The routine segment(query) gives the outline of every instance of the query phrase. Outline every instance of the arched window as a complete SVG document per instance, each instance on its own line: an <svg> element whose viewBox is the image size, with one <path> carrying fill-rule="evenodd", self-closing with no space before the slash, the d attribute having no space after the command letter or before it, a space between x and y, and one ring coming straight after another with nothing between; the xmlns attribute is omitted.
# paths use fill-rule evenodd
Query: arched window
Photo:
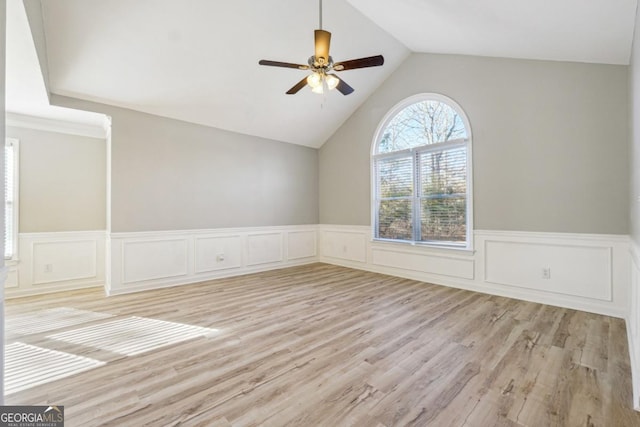
<svg viewBox="0 0 640 427"><path fill-rule="evenodd" d="M444 96L435 94L421 94L406 99L392 109L381 122L375 136L372 152L373 225L375 239L431 244L467 248L471 248L472 216L471 130L468 121L461 108L452 100Z"/></svg>

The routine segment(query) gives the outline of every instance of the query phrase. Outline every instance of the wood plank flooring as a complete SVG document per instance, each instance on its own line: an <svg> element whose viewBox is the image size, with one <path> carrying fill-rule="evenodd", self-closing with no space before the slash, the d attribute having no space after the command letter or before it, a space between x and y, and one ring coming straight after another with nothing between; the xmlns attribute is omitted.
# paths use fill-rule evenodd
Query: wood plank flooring
<svg viewBox="0 0 640 427"><path fill-rule="evenodd" d="M10 300L6 303L7 345L15 344L16 356L8 355L7 370L14 391L7 396L7 404L64 405L67 426L389 426L640 426L640 414L632 410L630 370L625 325L620 319L432 285L409 280L321 264L316 264L193 285L106 298L97 289ZM24 384L46 377L28 364L37 359L40 371L50 372L50 381L24 389ZM63 362L72 356L76 364Z"/></svg>

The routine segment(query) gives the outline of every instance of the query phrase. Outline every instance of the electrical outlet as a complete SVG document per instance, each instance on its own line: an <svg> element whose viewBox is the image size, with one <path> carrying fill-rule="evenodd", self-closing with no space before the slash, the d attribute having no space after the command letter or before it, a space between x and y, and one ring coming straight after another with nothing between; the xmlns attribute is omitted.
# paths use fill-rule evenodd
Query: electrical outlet
<svg viewBox="0 0 640 427"><path fill-rule="evenodd" d="M225 255L223 254L218 254L216 258L217 262L223 262L225 259Z"/></svg>
<svg viewBox="0 0 640 427"><path fill-rule="evenodd" d="M545 267L543 268L542 269L542 279L550 279L551 275L550 269L549 267Z"/></svg>
<svg viewBox="0 0 640 427"><path fill-rule="evenodd" d="M52 273L53 271L53 264L45 264L44 267L44 272L47 273Z"/></svg>

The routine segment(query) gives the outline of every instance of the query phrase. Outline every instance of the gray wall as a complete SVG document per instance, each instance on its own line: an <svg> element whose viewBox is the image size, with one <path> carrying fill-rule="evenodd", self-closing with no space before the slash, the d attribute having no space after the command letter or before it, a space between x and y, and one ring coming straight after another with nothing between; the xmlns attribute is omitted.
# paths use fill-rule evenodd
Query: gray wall
<svg viewBox="0 0 640 427"><path fill-rule="evenodd" d="M474 229L628 234L628 169L627 67L603 65L504 59L450 55L413 54L396 71L320 149L320 223L370 225L370 149L376 128L388 110L405 98L418 93L433 92L448 96L460 104L470 120L473 136L474 198Z"/></svg>
<svg viewBox="0 0 640 427"><path fill-rule="evenodd" d="M640 21L640 7L636 19L631 64L629 68L630 102L629 114L630 116L630 150L629 163L631 164L630 207L630 234L635 243L640 246L640 123L638 122L640 119L640 31L639 27Z"/></svg>
<svg viewBox="0 0 640 427"><path fill-rule="evenodd" d="M19 232L44 232L102 230L106 229L106 140L45 131L12 127L7 127L7 136L19 139Z"/></svg>
<svg viewBox="0 0 640 427"><path fill-rule="evenodd" d="M198 125L115 107L52 95L53 104L103 113L112 117L111 226L113 232L201 229L225 227L263 226L314 224L318 222L318 165L317 150Z"/></svg>

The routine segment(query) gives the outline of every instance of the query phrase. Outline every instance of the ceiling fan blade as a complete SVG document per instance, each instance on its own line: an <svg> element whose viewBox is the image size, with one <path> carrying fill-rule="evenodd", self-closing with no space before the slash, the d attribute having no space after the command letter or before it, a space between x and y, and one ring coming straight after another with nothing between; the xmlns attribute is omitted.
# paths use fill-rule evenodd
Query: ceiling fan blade
<svg viewBox="0 0 640 427"><path fill-rule="evenodd" d="M382 55L368 57L350 60L336 63L333 67L334 70L339 71L371 67L380 66L384 64L384 59Z"/></svg>
<svg viewBox="0 0 640 427"><path fill-rule="evenodd" d="M336 89L344 95L348 95L355 91L354 90L354 89L336 75L334 74L329 74L332 76L338 79L338 83L336 87Z"/></svg>
<svg viewBox="0 0 640 427"><path fill-rule="evenodd" d="M293 68L303 70L308 70L310 66L306 65L298 64L283 62L267 60L260 60L258 65L271 66L289 68Z"/></svg>
<svg viewBox="0 0 640 427"><path fill-rule="evenodd" d="M315 57L317 62L320 62L320 58L323 58L323 62L319 65L326 65L329 61L329 56L331 33L324 30L319 29L314 31L315 41Z"/></svg>
<svg viewBox="0 0 640 427"><path fill-rule="evenodd" d="M307 85L307 77L305 77L285 93L290 95L295 94Z"/></svg>

